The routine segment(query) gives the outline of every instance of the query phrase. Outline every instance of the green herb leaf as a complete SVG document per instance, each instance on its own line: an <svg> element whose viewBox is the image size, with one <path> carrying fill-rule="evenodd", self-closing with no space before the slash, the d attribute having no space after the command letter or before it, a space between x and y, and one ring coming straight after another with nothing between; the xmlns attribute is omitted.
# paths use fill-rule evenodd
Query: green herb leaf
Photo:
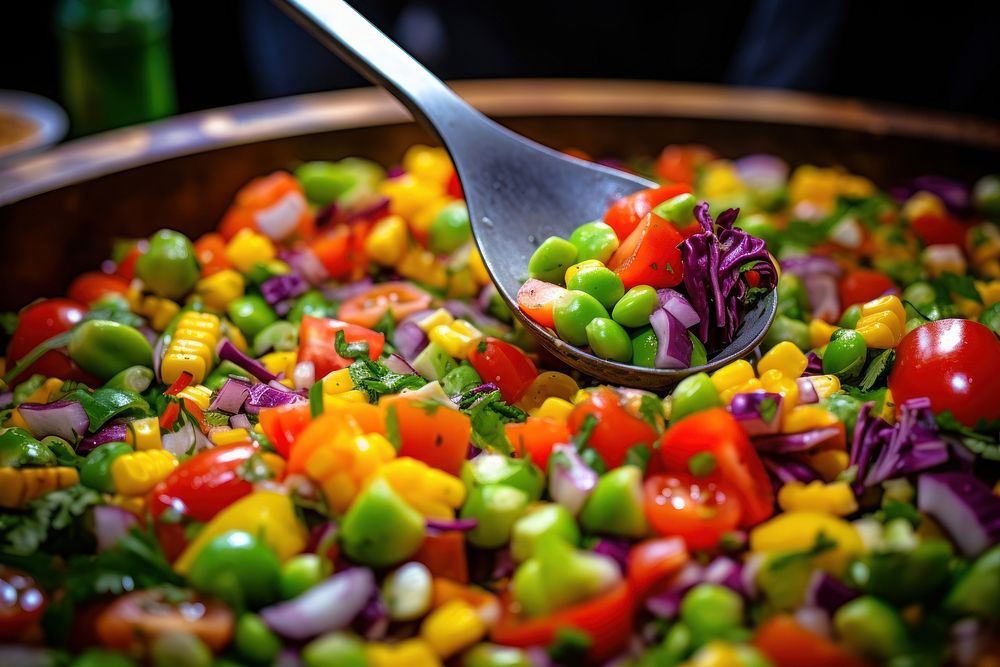
<svg viewBox="0 0 1000 667"><path fill-rule="evenodd" d="M344 331L342 330L336 332L335 343L335 349L338 355L346 359L356 359L369 357L370 349L367 341L356 341L348 343Z"/></svg>
<svg viewBox="0 0 1000 667"><path fill-rule="evenodd" d="M953 298L952 295L957 295L980 304L984 303L981 296L976 288L974 276L968 275L960 275L948 272L945 272L936 279L932 283L938 294L939 300L944 303L951 303Z"/></svg>
<svg viewBox="0 0 1000 667"><path fill-rule="evenodd" d="M805 560L810 560L815 557L823 554L837 547L838 545L837 541L829 537L821 530L817 535L814 544L808 549L783 553L769 560L768 567L773 570L783 568L800 561Z"/></svg>
<svg viewBox="0 0 1000 667"><path fill-rule="evenodd" d="M380 396L399 393L404 389L418 389L426 384L425 380L418 375L405 375L393 372L385 364L364 357L356 360L348 369L355 387L365 392L371 402L376 402Z"/></svg>
<svg viewBox="0 0 1000 667"><path fill-rule="evenodd" d="M592 435L594 430L598 424L596 416L592 414L587 414L579 429L571 439L571 443L580 451L587 447L589 440Z"/></svg>
<svg viewBox="0 0 1000 667"><path fill-rule="evenodd" d="M0 534L3 538L1 551L17 555L29 555L50 545L62 534L61 543L75 543L79 537L92 544L92 538L88 535L81 535L83 522L78 520L92 507L103 502L99 492L80 485L50 492L30 502L24 509L0 513Z"/></svg>
<svg viewBox="0 0 1000 667"><path fill-rule="evenodd" d="M631 447L627 450L624 462L625 465L632 465L641 469L645 475L649 461L651 457L651 451L649 447L644 444L640 443Z"/></svg>
<svg viewBox="0 0 1000 667"><path fill-rule="evenodd" d="M868 391L875 387L881 378L888 375L895 357L895 350L890 348L883 351L877 355L870 361L863 377L857 386L863 391Z"/></svg>
<svg viewBox="0 0 1000 667"><path fill-rule="evenodd" d="M221 427L228 426L230 417L228 414L220 411L204 411L205 422L211 427Z"/></svg>
<svg viewBox="0 0 1000 667"><path fill-rule="evenodd" d="M387 341L392 340L395 330L395 321L389 309L386 311L379 320L372 328L374 331L383 333Z"/></svg>
<svg viewBox="0 0 1000 667"><path fill-rule="evenodd" d="M558 629L553 641L546 647L546 651L553 662L560 665L569 665L584 664L586 660L586 655L592 643L591 637L579 629L567 626Z"/></svg>
<svg viewBox="0 0 1000 667"><path fill-rule="evenodd" d="M666 420L664 413L663 405L660 399L655 396L644 393L641 397L639 405L639 416L658 433L662 433L665 427Z"/></svg>
<svg viewBox="0 0 1000 667"><path fill-rule="evenodd" d="M923 515L912 504L891 499L885 501L880 510L874 514L875 518L882 523L887 523L893 519L898 518L906 519L915 528L919 526L923 519Z"/></svg>
<svg viewBox="0 0 1000 667"><path fill-rule="evenodd" d="M314 382L309 391L308 396L310 407L310 416L314 419L320 416L324 412L323 389L323 383L321 379L320 381Z"/></svg>

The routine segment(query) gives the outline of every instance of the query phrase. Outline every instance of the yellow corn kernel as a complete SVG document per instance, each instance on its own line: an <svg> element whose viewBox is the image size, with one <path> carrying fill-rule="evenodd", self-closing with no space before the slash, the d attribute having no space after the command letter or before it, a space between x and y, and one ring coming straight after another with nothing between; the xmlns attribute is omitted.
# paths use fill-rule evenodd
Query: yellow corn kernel
<svg viewBox="0 0 1000 667"><path fill-rule="evenodd" d="M441 184L420 180L409 174L405 174L399 177L384 180L378 186L379 193L390 199L390 212L409 220L423 207L443 195L444 188Z"/></svg>
<svg viewBox="0 0 1000 667"><path fill-rule="evenodd" d="M915 193L903 203L900 210L900 214L905 218L911 221L925 215L945 216L947 213L946 207L940 198L931 192L921 190Z"/></svg>
<svg viewBox="0 0 1000 667"><path fill-rule="evenodd" d="M195 294L199 296L207 308L219 312L224 312L230 302L243 295L245 290L245 282L243 276L238 272L232 269L224 269L200 279L195 286Z"/></svg>
<svg viewBox="0 0 1000 667"><path fill-rule="evenodd" d="M405 278L436 288L446 288L448 279L447 271L444 265L438 262L434 254L427 250L417 247L412 247L404 255L396 267L397 272Z"/></svg>
<svg viewBox="0 0 1000 667"><path fill-rule="evenodd" d="M921 258L923 266L932 277L938 277L944 273L966 274L966 261L961 248L954 244L935 244L926 247L923 251Z"/></svg>
<svg viewBox="0 0 1000 667"><path fill-rule="evenodd" d="M841 387L839 378L835 375L817 375L806 378L812 383L819 399L822 400L839 391Z"/></svg>
<svg viewBox="0 0 1000 667"><path fill-rule="evenodd" d="M907 317L905 309L899 297L894 295L886 295L877 298L862 305L861 310L860 319L879 313L886 312L892 313L897 321L902 324L906 321Z"/></svg>
<svg viewBox="0 0 1000 667"><path fill-rule="evenodd" d="M4 467L0 468L0 507L9 508L17 508L49 492L75 485L79 482L79 474L75 468L63 466L40 468L19 468Z"/></svg>
<svg viewBox="0 0 1000 667"><path fill-rule="evenodd" d="M775 393L780 393L783 397L783 413L787 413L793 409L798 403L800 394L797 382L795 379L783 375L780 370L772 368L761 374L760 379L760 383L765 391Z"/></svg>
<svg viewBox="0 0 1000 667"><path fill-rule="evenodd" d="M484 337L483 333L466 320L459 319L448 325L439 325L428 331L428 339L440 346L451 356L458 359L466 359Z"/></svg>
<svg viewBox="0 0 1000 667"><path fill-rule="evenodd" d="M552 396L545 399L540 407L533 412L533 416L544 418L549 418L559 422L565 422L573 409L573 404L562 398Z"/></svg>
<svg viewBox="0 0 1000 667"><path fill-rule="evenodd" d="M365 657L369 667L442 667L442 663L429 644L421 639L414 638L393 645L378 643L367 643L365 649Z"/></svg>
<svg viewBox="0 0 1000 667"><path fill-rule="evenodd" d="M401 260L409 244L409 234L405 220L398 215L389 215L376 222L365 239L364 246L365 252L371 260L385 267L393 266Z"/></svg>
<svg viewBox="0 0 1000 667"><path fill-rule="evenodd" d="M798 378L805 370L808 365L808 360L804 353L795 345L788 341L782 341L765 353L757 365L757 372L762 378L764 373L772 369L780 371L785 377L793 379Z"/></svg>
<svg viewBox="0 0 1000 667"><path fill-rule="evenodd" d="M826 482L831 482L837 479L837 477L847 469L849 465L849 455L845 450L825 449L809 455L809 464L820 476Z"/></svg>
<svg viewBox="0 0 1000 667"><path fill-rule="evenodd" d="M446 185L451 177L453 169L449 156L443 148L433 147L417 144L409 148L404 154L402 161L402 167L408 173L413 175L416 179Z"/></svg>
<svg viewBox="0 0 1000 667"><path fill-rule="evenodd" d="M21 470L10 467L0 467L0 507L9 508L15 508L21 505L24 484L21 474Z"/></svg>
<svg viewBox="0 0 1000 667"><path fill-rule="evenodd" d="M604 264L598 260L594 259L589 259L572 265L568 267L564 275L564 282L567 286L572 279L581 269L593 267L604 267Z"/></svg>
<svg viewBox="0 0 1000 667"><path fill-rule="evenodd" d="M284 372L289 377L291 377L297 358L297 352L293 351L281 351L268 353L258 360L268 371L276 375Z"/></svg>
<svg viewBox="0 0 1000 667"><path fill-rule="evenodd" d="M716 160L705 166L702 176L701 189L705 196L709 198L725 196L746 189L732 163L726 160Z"/></svg>
<svg viewBox="0 0 1000 667"><path fill-rule="evenodd" d="M140 419L134 420L128 424L128 428L126 434L126 442L132 445L138 451L157 449L162 449L162 441L159 423L157 417L149 417Z"/></svg>
<svg viewBox="0 0 1000 667"><path fill-rule="evenodd" d="M810 346L814 348L822 347L824 345L828 344L833 333L837 331L840 327L830 324L819 318L814 318L808 323L808 328L810 339Z"/></svg>
<svg viewBox="0 0 1000 667"><path fill-rule="evenodd" d="M63 384L63 380L59 378L48 378L31 394L22 402L29 403L49 403L52 395L61 390Z"/></svg>
<svg viewBox="0 0 1000 667"><path fill-rule="evenodd" d="M117 492L124 495L138 495L147 493L158 483L164 479L179 464L175 455L165 449L154 449L123 454L111 464L111 475Z"/></svg>
<svg viewBox="0 0 1000 667"><path fill-rule="evenodd" d="M205 362L206 368L211 367L214 357L212 347L201 341L175 338L168 347L168 353L190 354L199 357ZM202 378L200 379L196 377L194 382L200 382Z"/></svg>
<svg viewBox="0 0 1000 667"><path fill-rule="evenodd" d="M487 285L491 283L491 279L480 254L474 244L470 244L468 264L477 282L481 285Z"/></svg>
<svg viewBox="0 0 1000 667"><path fill-rule="evenodd" d="M874 349L887 349L895 347L899 341L890 328L885 324L876 322L876 323L867 324L863 326L859 324L857 331L862 337L869 348Z"/></svg>
<svg viewBox="0 0 1000 667"><path fill-rule="evenodd" d="M724 366L711 375L711 380L717 391L722 392L730 388L743 384L756 377L754 370L750 363L745 360L739 360Z"/></svg>
<svg viewBox="0 0 1000 667"><path fill-rule="evenodd" d="M267 262L275 258L276 254L275 246L269 238L250 229L246 228L239 231L228 243L225 250L226 256L230 263L242 273L247 273L258 263Z"/></svg>
<svg viewBox="0 0 1000 667"><path fill-rule="evenodd" d="M435 311L422 318L416 324L426 333L438 326L445 325L449 325L454 321L454 317L445 308L440 308Z"/></svg>
<svg viewBox="0 0 1000 667"><path fill-rule="evenodd" d="M215 338L219 338L222 323L220 318L214 314L189 311L184 314L179 320L177 324L177 330L189 330L191 329L203 331Z"/></svg>
<svg viewBox="0 0 1000 667"><path fill-rule="evenodd" d="M1000 302L1000 280L993 280L988 282L980 281L976 281L976 288L986 308L995 303Z"/></svg>
<svg viewBox="0 0 1000 667"><path fill-rule="evenodd" d="M105 497L108 504L118 507L131 513L140 519L144 518L147 501L146 496L127 496L119 494L113 494Z"/></svg>
<svg viewBox="0 0 1000 667"><path fill-rule="evenodd" d="M528 413L532 413L540 407L548 397L562 398L571 403L577 402L577 395L580 391L579 385L571 376L555 371L545 371L538 375L515 405Z"/></svg>
<svg viewBox="0 0 1000 667"><path fill-rule="evenodd" d="M191 400L203 410L207 410L212 400L212 390L200 384L191 384L177 394L179 397Z"/></svg>
<svg viewBox="0 0 1000 667"><path fill-rule="evenodd" d="M322 380L322 385L324 394L334 395L349 391L355 388L353 380L348 369L344 368L327 374Z"/></svg>
<svg viewBox="0 0 1000 667"><path fill-rule="evenodd" d="M797 433L823 427L836 425L839 421L835 415L824 408L814 405L801 405L795 407L785 415L782 431L786 433Z"/></svg>
<svg viewBox="0 0 1000 667"><path fill-rule="evenodd" d="M161 376L164 382L169 385L176 381L184 372L188 372L198 381L202 381L207 373L206 361L198 355L187 353L178 353L168 352L164 357L161 363Z"/></svg>
<svg viewBox="0 0 1000 667"><path fill-rule="evenodd" d="M736 385L720 392L720 398L725 405L731 404L734 395L742 393L751 393L764 390L763 385L759 379L755 378L751 378L741 384Z"/></svg>
<svg viewBox="0 0 1000 667"><path fill-rule="evenodd" d="M465 487L460 479L410 457L400 457L383 464L378 470L378 474L415 509L426 516L444 519L451 519L464 500L466 494Z"/></svg>
<svg viewBox="0 0 1000 667"><path fill-rule="evenodd" d="M210 440L217 446L222 447L247 443L251 441L250 432L244 428L232 428L214 431L210 434Z"/></svg>
<svg viewBox="0 0 1000 667"><path fill-rule="evenodd" d="M858 505L853 492L847 482L841 481L828 484L816 481L805 484L795 481L783 485L778 493L778 504L785 512L802 511L822 512L836 516L846 516L857 511Z"/></svg>
<svg viewBox="0 0 1000 667"><path fill-rule="evenodd" d="M904 330L905 324L905 320L901 321L896 313L887 310L864 315L862 315L858 322L857 329L878 324L882 324L886 326L893 337L901 336Z"/></svg>
<svg viewBox="0 0 1000 667"><path fill-rule="evenodd" d="M421 624L420 635L431 647L434 652L442 658L447 658L478 641L485 635L487 628L473 606L463 600L455 599L434 610Z"/></svg>

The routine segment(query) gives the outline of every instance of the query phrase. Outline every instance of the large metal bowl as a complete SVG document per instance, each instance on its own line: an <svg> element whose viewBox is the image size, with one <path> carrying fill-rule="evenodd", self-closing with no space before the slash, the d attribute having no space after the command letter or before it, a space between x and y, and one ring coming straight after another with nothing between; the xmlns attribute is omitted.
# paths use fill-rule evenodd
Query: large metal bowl
<svg viewBox="0 0 1000 667"><path fill-rule="evenodd" d="M95 267L108 255L113 238L146 236L161 226L196 235L214 227L237 189L250 178L308 160L360 155L391 165L412 143L429 142L429 135L410 121L402 107L380 90L364 89L288 98L197 113L71 142L49 152L19 160L0 171L0 264L6 289L0 290L0 309L18 308L35 297L60 294L76 274ZM728 156L770 151L796 164L841 165L887 186L932 172L969 180L1000 169L1000 125L984 120L879 107L856 101L834 100L793 93L646 82L541 80L460 82L455 87L469 102L520 132L556 148L578 148L598 156L653 155L668 143L695 142L708 145Z"/></svg>

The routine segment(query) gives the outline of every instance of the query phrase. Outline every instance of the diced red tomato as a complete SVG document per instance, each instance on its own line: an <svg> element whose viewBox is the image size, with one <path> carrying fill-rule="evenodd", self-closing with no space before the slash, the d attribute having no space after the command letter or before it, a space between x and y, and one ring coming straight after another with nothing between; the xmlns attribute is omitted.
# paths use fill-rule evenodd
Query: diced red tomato
<svg viewBox="0 0 1000 667"><path fill-rule="evenodd" d="M271 174L253 179L238 192L234 203L226 213L219 227L219 233L228 240L243 228L258 229L256 214L270 208L284 199L290 194L304 198L302 187L292 175L283 171L277 171ZM304 206L295 227L295 233L302 238L309 239L314 234L315 215Z"/></svg>
<svg viewBox="0 0 1000 667"><path fill-rule="evenodd" d="M469 355L469 362L473 366L484 382L493 382L498 386L505 401L512 404L521 398L538 375L538 372L532 360L519 348L496 338L488 337Z"/></svg>
<svg viewBox="0 0 1000 667"><path fill-rule="evenodd" d="M683 237L670 222L652 213L648 213L634 230L622 242L609 261L608 266L621 278L626 290L639 285L647 285L657 288L673 287L680 283L683 277L683 267L681 261L681 252L678 246L683 242Z"/></svg>
<svg viewBox="0 0 1000 667"><path fill-rule="evenodd" d="M649 477L644 483L644 508L647 519L656 531L665 536L680 536L691 549L706 549L715 547L723 534L736 528L741 518L741 507L739 499L731 487L720 479L705 478L699 479L690 474L679 472Z"/></svg>
<svg viewBox="0 0 1000 667"><path fill-rule="evenodd" d="M343 331L346 343L367 342L369 349L369 358L376 361L382 353L385 339L384 334L353 324L330 318L321 318L305 315L302 320L300 327L298 362L311 361L314 365L316 378L321 378L333 371L348 367L354 361L338 355L335 344L338 331Z"/></svg>
<svg viewBox="0 0 1000 667"><path fill-rule="evenodd" d="M777 667L864 667L867 663L828 639L803 628L791 616L779 615L770 618L758 627L751 643Z"/></svg>
<svg viewBox="0 0 1000 667"><path fill-rule="evenodd" d="M600 387L594 391L584 400L575 406L568 419L568 426L571 433L575 434L579 432L589 415L596 417L596 424L586 444L599 454L609 469L620 466L624 462L628 449L639 444L651 447L658 440L658 433L651 425L629 410L617 392L607 387Z"/></svg>
<svg viewBox="0 0 1000 667"><path fill-rule="evenodd" d="M129 286L129 281L122 277L114 274L107 274L100 272L86 272L75 279L71 284L66 294L70 299L87 304L91 304L110 294L116 294L123 295L127 293Z"/></svg>
<svg viewBox="0 0 1000 667"><path fill-rule="evenodd" d="M199 238L194 244L195 252L201 267L201 273L203 277L208 276L231 267L226 255L226 242L222 235L215 233L208 233Z"/></svg>
<svg viewBox="0 0 1000 667"><path fill-rule="evenodd" d="M841 307L844 311L852 305L865 303L877 298L887 291L895 287L893 281L885 275L878 271L870 269L856 269L847 273L841 280L839 286L839 292L841 303Z"/></svg>
<svg viewBox="0 0 1000 667"><path fill-rule="evenodd" d="M566 294L567 290L561 286L532 278L525 282L520 288L517 294L518 307L530 318L542 326L554 329L554 305L559 298Z"/></svg>
<svg viewBox="0 0 1000 667"><path fill-rule="evenodd" d="M231 641L234 624L233 612L224 604L214 599L194 597L188 600L174 600L161 588L129 592L117 598L101 613L96 622L96 632L102 646L115 651L145 653L157 637L170 633L188 633L196 635L214 652L220 651Z"/></svg>
<svg viewBox="0 0 1000 667"><path fill-rule="evenodd" d="M446 191L448 195L456 199L463 199L464 195L460 181L456 172L452 171L446 187Z"/></svg>
<svg viewBox="0 0 1000 667"><path fill-rule="evenodd" d="M673 474L687 472L689 459L692 455L703 452L711 453L716 458L718 478L733 488L738 496L742 510L740 525L746 527L757 524L774 514L774 497L768 476L746 433L728 411L722 408L714 408L690 415L671 425L663 435L659 451L667 470Z"/></svg>
<svg viewBox="0 0 1000 667"><path fill-rule="evenodd" d="M505 425L505 433L518 456L529 458L532 462L543 470L548 470L548 460L555 445L568 443L570 439L569 429L566 424L550 418L538 417L529 417L524 423L510 423Z"/></svg>
<svg viewBox="0 0 1000 667"><path fill-rule="evenodd" d="M656 174L663 182L686 183L693 183L697 176L697 169L718 157L715 152L704 146L691 144L689 145L669 145L664 148L657 160L655 167Z"/></svg>
<svg viewBox="0 0 1000 667"><path fill-rule="evenodd" d="M410 559L424 564L435 578L443 578L463 584L468 583L469 579L464 534L460 531L446 531L439 534L427 534L419 549Z"/></svg>
<svg viewBox="0 0 1000 667"><path fill-rule="evenodd" d="M143 255L147 249L148 244L144 241L133 243L128 251L117 265L114 272L128 281L131 281L135 276L135 265L139 257Z"/></svg>
<svg viewBox="0 0 1000 667"><path fill-rule="evenodd" d="M647 539L633 546L629 552L627 572L628 581L636 598L643 599L656 593L674 577L689 560L689 553L684 540L676 537Z"/></svg>
<svg viewBox="0 0 1000 667"><path fill-rule="evenodd" d="M966 227L949 215L924 214L911 221L910 226L914 233L924 245L945 244L955 244L961 248L965 246Z"/></svg>
<svg viewBox="0 0 1000 667"><path fill-rule="evenodd" d="M347 225L337 225L331 230L321 233L311 242L310 247L332 278L345 278L349 276L354 266L354 259L351 252L351 234Z"/></svg>
<svg viewBox="0 0 1000 667"><path fill-rule="evenodd" d="M678 183L639 191L622 198L613 203L604 216L604 222L614 230L619 239L623 240L630 235L648 213L659 204L678 195L691 192L690 186L684 183Z"/></svg>
<svg viewBox="0 0 1000 667"><path fill-rule="evenodd" d="M262 409L259 415L259 426L281 456L288 458L293 444L300 433L307 427L311 420L311 412L310 405L305 402L298 402L270 408Z"/></svg>
<svg viewBox="0 0 1000 667"><path fill-rule="evenodd" d="M398 425L401 442L399 455L415 458L431 466L457 476L465 460L471 434L471 422L467 415L457 410L435 403L395 395L384 397L380 403L387 420L395 419Z"/></svg>
<svg viewBox="0 0 1000 667"><path fill-rule="evenodd" d="M387 312L397 321L428 308L432 299L431 295L407 282L389 282L381 284L342 303L337 314L340 319L346 322L369 328L374 327Z"/></svg>

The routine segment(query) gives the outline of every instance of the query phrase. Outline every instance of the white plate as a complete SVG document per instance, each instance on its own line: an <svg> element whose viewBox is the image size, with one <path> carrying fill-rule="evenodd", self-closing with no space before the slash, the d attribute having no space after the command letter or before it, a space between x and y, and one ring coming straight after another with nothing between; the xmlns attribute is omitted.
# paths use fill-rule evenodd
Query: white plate
<svg viewBox="0 0 1000 667"><path fill-rule="evenodd" d="M0 146L0 163L14 156L43 149L52 146L65 136L68 124L67 117L62 108L48 99L34 94L18 91L0 90L0 115L10 115L19 116L35 123L37 127L32 133L12 143Z"/></svg>

